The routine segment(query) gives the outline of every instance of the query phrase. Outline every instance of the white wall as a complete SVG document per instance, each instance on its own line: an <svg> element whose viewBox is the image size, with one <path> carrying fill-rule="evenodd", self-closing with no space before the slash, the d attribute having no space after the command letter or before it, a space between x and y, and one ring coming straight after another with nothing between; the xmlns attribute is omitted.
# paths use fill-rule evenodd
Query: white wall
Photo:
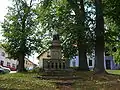
<svg viewBox="0 0 120 90"><path fill-rule="evenodd" d="M47 58L47 52L45 52L38 58L39 62L39 67L42 68L43 68L43 58Z"/></svg>
<svg viewBox="0 0 120 90"><path fill-rule="evenodd" d="M95 68L94 67L95 59L94 55L89 56L91 55L87 55L87 59L88 67L91 69ZM89 65L90 62L88 61L92 60L92 66Z"/></svg>
<svg viewBox="0 0 120 90"><path fill-rule="evenodd" d="M94 68L94 64L95 60L94 56L91 55L90 57L88 54L87 58L87 62L90 69L93 69ZM70 67L74 67L73 62L75 62L75 67L78 67L79 65L79 61L78 56L73 57L70 61ZM89 60L92 60L92 66L89 66L89 62L90 64Z"/></svg>
<svg viewBox="0 0 120 90"><path fill-rule="evenodd" d="M79 65L79 61L78 56L73 57L70 61L70 67L75 67L73 66L78 67ZM75 65L74 66L74 64L75 64Z"/></svg>
<svg viewBox="0 0 120 90"><path fill-rule="evenodd" d="M8 54L5 52L3 48L0 48L0 65L2 60L3 62L3 66L7 66L7 62L9 62L11 67L12 67L12 64L15 64L15 68L16 68L18 63L17 60L10 59L8 58ZM5 55L3 55L4 52Z"/></svg>

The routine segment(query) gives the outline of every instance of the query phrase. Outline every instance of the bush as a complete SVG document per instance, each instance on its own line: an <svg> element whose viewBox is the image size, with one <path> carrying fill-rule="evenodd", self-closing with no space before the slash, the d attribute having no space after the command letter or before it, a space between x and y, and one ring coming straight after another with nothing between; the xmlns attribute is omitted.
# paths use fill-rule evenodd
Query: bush
<svg viewBox="0 0 120 90"><path fill-rule="evenodd" d="M31 70L28 71L34 73L39 73L40 72L40 68L38 67L36 67Z"/></svg>
<svg viewBox="0 0 120 90"><path fill-rule="evenodd" d="M69 68L77 71L79 68L77 67L71 67Z"/></svg>

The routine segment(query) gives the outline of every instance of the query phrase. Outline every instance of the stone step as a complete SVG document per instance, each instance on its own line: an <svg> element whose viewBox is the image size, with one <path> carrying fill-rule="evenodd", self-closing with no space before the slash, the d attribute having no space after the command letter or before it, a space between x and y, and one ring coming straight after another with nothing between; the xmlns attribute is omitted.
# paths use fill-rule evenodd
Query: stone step
<svg viewBox="0 0 120 90"><path fill-rule="evenodd" d="M50 79L63 80L68 80L77 79L81 79L81 77L77 76L39 76L36 78L48 80Z"/></svg>

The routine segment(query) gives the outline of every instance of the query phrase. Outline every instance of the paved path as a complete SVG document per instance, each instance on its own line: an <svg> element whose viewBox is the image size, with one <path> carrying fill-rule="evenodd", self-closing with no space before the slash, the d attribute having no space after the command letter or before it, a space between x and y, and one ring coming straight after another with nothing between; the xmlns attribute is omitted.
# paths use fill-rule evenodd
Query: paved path
<svg viewBox="0 0 120 90"><path fill-rule="evenodd" d="M17 71L10 71L10 73L17 73Z"/></svg>

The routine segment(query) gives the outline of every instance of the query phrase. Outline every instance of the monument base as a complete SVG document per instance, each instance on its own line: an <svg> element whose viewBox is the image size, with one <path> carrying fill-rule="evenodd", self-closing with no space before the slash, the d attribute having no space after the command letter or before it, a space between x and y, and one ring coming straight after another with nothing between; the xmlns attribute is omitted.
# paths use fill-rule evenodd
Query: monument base
<svg viewBox="0 0 120 90"><path fill-rule="evenodd" d="M75 76L74 74L74 70L72 69L67 69L65 70L44 70L46 71L42 72L42 75L41 75L36 78L47 80L51 79L60 80L69 80L76 79L80 79L80 77L79 76Z"/></svg>
<svg viewBox="0 0 120 90"><path fill-rule="evenodd" d="M64 59L43 59L43 69L46 71L56 71L67 70L69 67L69 61Z"/></svg>

